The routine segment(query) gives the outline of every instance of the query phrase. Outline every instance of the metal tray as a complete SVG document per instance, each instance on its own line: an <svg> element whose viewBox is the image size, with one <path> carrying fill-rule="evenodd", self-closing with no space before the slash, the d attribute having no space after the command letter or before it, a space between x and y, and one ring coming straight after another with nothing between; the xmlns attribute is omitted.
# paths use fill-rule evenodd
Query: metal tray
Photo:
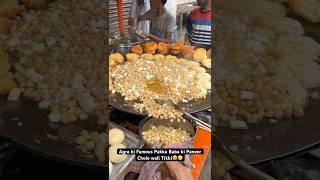
<svg viewBox="0 0 320 180"><path fill-rule="evenodd" d="M135 134L128 130L110 121L109 124L109 129L113 128L117 128L122 130L124 132L125 136L123 143L126 147L126 148L130 148L141 149L144 145L144 143L142 139L136 134ZM113 168L111 175L109 177L110 180L115 180L125 169L133 160L135 156L136 155L128 155L127 159L123 162L118 164L112 162Z"/></svg>

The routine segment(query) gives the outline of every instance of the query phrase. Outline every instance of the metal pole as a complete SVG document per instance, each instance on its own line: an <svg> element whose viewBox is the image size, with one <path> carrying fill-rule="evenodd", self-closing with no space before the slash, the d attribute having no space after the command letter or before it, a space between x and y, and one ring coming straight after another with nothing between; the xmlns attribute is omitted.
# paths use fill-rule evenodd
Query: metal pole
<svg viewBox="0 0 320 180"><path fill-rule="evenodd" d="M117 8L119 23L118 21L119 25L119 28L120 36L123 36L124 34L124 22L123 11L122 0L117 0Z"/></svg>

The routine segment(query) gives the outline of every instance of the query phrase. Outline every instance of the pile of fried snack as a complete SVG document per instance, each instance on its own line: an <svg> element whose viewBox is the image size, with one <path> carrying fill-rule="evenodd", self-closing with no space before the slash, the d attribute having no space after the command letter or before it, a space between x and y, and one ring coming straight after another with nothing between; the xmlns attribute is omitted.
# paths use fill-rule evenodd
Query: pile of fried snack
<svg viewBox="0 0 320 180"><path fill-rule="evenodd" d="M310 37L304 35L304 30L300 22L292 18L286 17L287 11L284 5L278 2L266 0L246 0L239 2L235 0L217 1L214 0L216 19L216 47L214 64L215 74L215 82L217 93L215 93L214 102L215 106L214 111L218 121L215 121L216 125L227 125L240 119L244 119L250 123L256 123L266 118L285 118L300 117L304 116L304 107L308 102L308 96L315 90L312 90L320 85L320 67L318 64L320 52L320 44ZM318 8L320 1L313 1ZM297 12L297 6L293 6L293 12ZM319 15L320 8L317 12L314 16ZM294 0L303 4L304 1Z"/></svg>
<svg viewBox="0 0 320 180"><path fill-rule="evenodd" d="M4 46L0 46L0 95L6 95L13 89L17 86L15 81L14 80L12 73L10 72L11 66L9 62L9 57ZM21 9L18 2L16 1L2 1L0 7L0 35L3 36L4 34L8 34L13 23Z"/></svg>
<svg viewBox="0 0 320 180"><path fill-rule="evenodd" d="M107 100L104 82L106 69L104 67L106 57L104 36L107 29L107 6L105 2L101 0L94 1L86 0L75 0L69 1L57 0L47 4L44 0L31 1L27 0L2 0L0 4L0 94L8 94L8 101L18 101L20 95L38 102L39 108L51 110L48 118L51 122L70 123L77 121L87 121L90 116L95 117L98 126L103 127L106 123L106 113ZM82 134L88 142L83 144L89 151L94 151L102 162L105 158L105 141L106 137L104 132L93 132L88 134L86 131ZM10 69L13 73L7 73ZM78 141L82 146L82 141ZM10 64L7 62L10 58ZM43 7L38 9L35 7Z"/></svg>
<svg viewBox="0 0 320 180"><path fill-rule="evenodd" d="M115 166L123 162L127 159L127 155L122 154L118 154L117 151L119 149L130 148L127 146L126 148L125 140L125 136L124 132L120 129L116 128L111 128L113 129L110 129L108 134L109 136L109 176L111 175L113 170L113 166ZM116 173L120 173L119 171Z"/></svg>
<svg viewBox="0 0 320 180"><path fill-rule="evenodd" d="M8 59L8 55L4 49L0 48L0 95L7 95L10 91L16 87L16 84L13 78L11 73L9 72L11 64L10 66Z"/></svg>
<svg viewBox="0 0 320 180"><path fill-rule="evenodd" d="M204 68L211 68L211 59L207 58L206 50L202 48L195 49L191 46L180 42L176 42L170 45L164 42L157 43L153 41L143 43L142 47L140 44L132 46L131 50L132 52L125 55L125 59L120 53L111 54L109 57L109 89L112 93L119 92L127 101L140 100L134 104L134 108L141 113L147 112L149 116L165 119L176 120L180 121L182 113L171 106L167 104L158 104L155 99L168 100L174 103L183 102L187 102L198 99L205 98L210 91L211 87L211 76Z"/></svg>
<svg viewBox="0 0 320 180"><path fill-rule="evenodd" d="M191 134L186 131L180 128L167 127L167 126L160 125L158 126L152 125L150 129L146 131L142 132L142 136L144 140L155 147L162 147L160 146L164 144L163 143L171 144L175 144L191 140Z"/></svg>

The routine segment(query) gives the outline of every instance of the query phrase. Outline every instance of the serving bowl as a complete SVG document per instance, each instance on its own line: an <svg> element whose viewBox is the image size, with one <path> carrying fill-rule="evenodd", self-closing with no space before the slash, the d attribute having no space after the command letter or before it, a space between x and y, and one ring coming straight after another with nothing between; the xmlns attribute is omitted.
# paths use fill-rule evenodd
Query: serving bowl
<svg viewBox="0 0 320 180"><path fill-rule="evenodd" d="M161 146L161 144L157 145L150 144L149 142L144 139L142 133L150 129L154 126L158 126L162 125L168 127L172 127L176 129L179 128L186 131L187 132L191 135L191 140L193 140L197 133L197 126L195 122L193 120L185 119L187 121L183 122L178 122L177 120L171 121L168 119L160 119L152 117L147 117L140 122L138 128L138 132L141 138L148 147L153 148L160 148Z"/></svg>

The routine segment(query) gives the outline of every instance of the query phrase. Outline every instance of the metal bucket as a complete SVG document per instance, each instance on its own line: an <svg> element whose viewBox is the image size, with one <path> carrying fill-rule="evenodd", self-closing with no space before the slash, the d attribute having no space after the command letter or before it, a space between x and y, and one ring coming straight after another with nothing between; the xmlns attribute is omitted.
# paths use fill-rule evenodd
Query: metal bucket
<svg viewBox="0 0 320 180"><path fill-rule="evenodd" d="M127 55L126 54L131 52L131 48L133 45L141 43L141 42L138 41L133 39L134 38L130 38L126 39L114 39L109 41L110 52L111 51L113 53L119 53L123 55Z"/></svg>

